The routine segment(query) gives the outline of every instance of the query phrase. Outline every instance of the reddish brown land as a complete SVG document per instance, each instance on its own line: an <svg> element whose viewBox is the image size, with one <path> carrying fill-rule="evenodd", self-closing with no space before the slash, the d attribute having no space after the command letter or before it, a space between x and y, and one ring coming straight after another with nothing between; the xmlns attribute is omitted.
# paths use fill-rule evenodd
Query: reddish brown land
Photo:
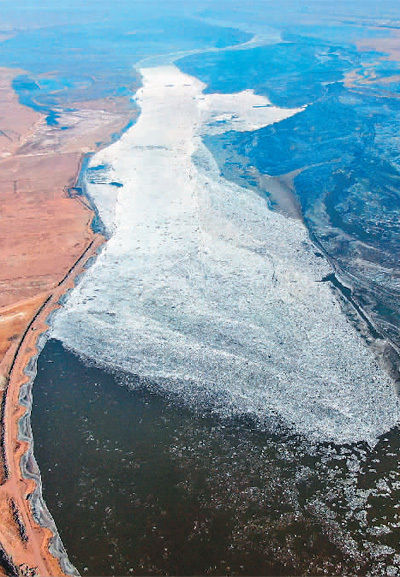
<svg viewBox="0 0 400 577"><path fill-rule="evenodd" d="M376 71L375 65L381 60L389 60L398 61L400 58L400 34L398 28L393 28L387 27L388 36L382 37L376 37L372 36L354 41L357 47L360 52L367 52L371 51L377 53L376 62L368 62L368 66L363 68L361 67L346 74L344 80L346 86L356 88L364 85L379 84L381 88L380 95L383 97L397 98L400 96L396 93L385 89L386 85L399 82L400 78L400 74L394 74L390 76L380 76Z"/></svg>
<svg viewBox="0 0 400 577"><path fill-rule="evenodd" d="M384 37L365 38L357 42L357 48L361 51L374 51L386 54L388 59L396 61L400 60L400 34L398 28L393 28L387 27L388 35Z"/></svg>
<svg viewBox="0 0 400 577"><path fill-rule="evenodd" d="M69 195L68 189L75 184L84 153L95 150L99 142L107 142L113 134L121 130L135 114L127 99L102 100L74 103L74 112L65 113L60 109L60 122L70 128L62 132L57 126L47 126L44 116L20 104L11 86L12 78L21 71L0 68L0 192L2 200L0 211L0 380L1 419L0 424L1 441L0 464L0 574L33 575L63 575L59 562L48 550L51 531L38 525L33 516L29 498L35 488L35 481L24 479L19 461L29 446L18 439L18 423L25 410L19 403L20 388L27 380L24 370L29 360L36 352L37 337L46 329L46 320L51 310L57 307L59 298L73 284L75 276L81 272L87 259L97 251L104 238L91 230L93 213L84 196Z"/></svg>

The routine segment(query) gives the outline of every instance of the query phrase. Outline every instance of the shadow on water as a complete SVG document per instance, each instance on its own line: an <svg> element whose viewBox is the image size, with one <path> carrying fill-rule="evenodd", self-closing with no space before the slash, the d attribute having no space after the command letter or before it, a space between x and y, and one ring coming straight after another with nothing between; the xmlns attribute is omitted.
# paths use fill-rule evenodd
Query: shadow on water
<svg viewBox="0 0 400 577"><path fill-rule="evenodd" d="M247 418L226 422L210 414L196 413L153 390L126 384L126 378L86 365L57 341L50 340L39 358L38 373L34 387L33 427L36 455L42 473L45 497L71 559L83 574L93 575L222 574L263 575L378 573L396 560L399 536L395 529L399 491L399 443L397 431L385 436L373 451L362 445L354 447L311 447L284 432L257 430ZM380 534L376 529L384 523L388 531Z"/></svg>

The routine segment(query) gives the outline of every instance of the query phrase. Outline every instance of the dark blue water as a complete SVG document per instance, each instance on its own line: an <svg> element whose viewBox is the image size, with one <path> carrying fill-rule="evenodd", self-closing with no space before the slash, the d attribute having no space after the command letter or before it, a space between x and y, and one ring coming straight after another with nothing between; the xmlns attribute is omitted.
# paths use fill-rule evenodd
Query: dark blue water
<svg viewBox="0 0 400 577"><path fill-rule="evenodd" d="M342 33L342 44L337 43L339 34L336 29L335 42L325 39L326 31L315 26L312 30L317 37L284 32L285 42L248 50L188 56L177 63L185 72L196 75L206 83L208 91L233 91L253 88L258 93L267 95L273 103L282 106L307 106L304 111L280 123L247 133L230 132L206 138L205 142L217 159L224 176L245 185L254 187L268 196L269 191L262 182L262 174L282 177L295 171L293 193L301 207L303 219L312 236L352 287L356 298L372 319L382 336L390 340L394 348L388 355L396 357L400 345L400 167L398 135L400 131L400 89L396 76L389 83L387 77L400 70L400 64L375 53L360 53L355 46L348 43L345 26ZM369 70L373 62L375 74L385 82L346 84L343 79L350 70Z"/></svg>
<svg viewBox="0 0 400 577"><path fill-rule="evenodd" d="M251 38L251 34L235 29L217 26L181 16L172 17L168 10L165 16L160 16L163 10L154 12L142 2L128 10L126 20L117 10L107 19L95 13L92 21L75 24L72 16L68 23L20 30L12 37L0 43L0 65L22 69L28 72L15 78L13 85L23 104L48 114L48 124L55 124L57 116L53 109L57 106L68 106L75 102L99 98L130 96L140 83L140 78L134 67L135 63L147 56L211 47L222 47L236 44Z"/></svg>

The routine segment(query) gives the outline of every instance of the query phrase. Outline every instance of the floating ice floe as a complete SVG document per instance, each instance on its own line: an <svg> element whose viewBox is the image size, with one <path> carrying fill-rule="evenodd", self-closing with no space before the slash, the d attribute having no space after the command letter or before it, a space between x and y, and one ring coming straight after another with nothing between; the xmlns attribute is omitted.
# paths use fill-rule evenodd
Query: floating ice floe
<svg viewBox="0 0 400 577"><path fill-rule="evenodd" d="M136 96L142 111L137 123L112 145L95 155L92 164L109 165L121 187L112 189L112 200L98 182L89 190L112 235L95 264L90 268L54 320L53 335L80 354L111 367L121 369L154 382L191 405L211 407L223 415L249 415L262 423L276 419L312 440L342 443L365 441L373 445L379 435L400 421L399 404L389 379L341 309L328 284L320 280L331 271L327 262L316 254L303 223L269 210L265 201L255 193L223 179L214 160L201 141L201 133L218 129L248 130L278 121L300 110L280 110L250 91L229 95L204 95L202 82L179 71L175 66L142 69L143 85Z"/></svg>

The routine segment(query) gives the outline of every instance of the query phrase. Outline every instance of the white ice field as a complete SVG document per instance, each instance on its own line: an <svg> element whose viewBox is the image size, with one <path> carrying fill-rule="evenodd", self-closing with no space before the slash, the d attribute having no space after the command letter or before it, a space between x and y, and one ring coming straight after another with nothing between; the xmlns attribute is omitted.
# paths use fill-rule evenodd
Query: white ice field
<svg viewBox="0 0 400 577"><path fill-rule="evenodd" d="M400 420L400 407L391 382L342 311L328 284L317 282L331 271L326 261L316 255L303 223L269 210L263 198L222 178L212 157L202 143L200 135L208 130L253 130L300 112L268 106L267 100L248 91L232 95L204 95L202 83L172 65L142 69L143 85L136 96L142 110L138 121L119 140L93 157L91 165L110 164L113 178L124 185L110 195L107 185L90 185L101 216L112 234L100 256L70 295L66 305L54 318L53 335L75 351L98 362L156 381L164 389L197 406L208 404L223 414L250 414L261 422L276 417L311 440L343 443L364 440L371 444Z"/></svg>

